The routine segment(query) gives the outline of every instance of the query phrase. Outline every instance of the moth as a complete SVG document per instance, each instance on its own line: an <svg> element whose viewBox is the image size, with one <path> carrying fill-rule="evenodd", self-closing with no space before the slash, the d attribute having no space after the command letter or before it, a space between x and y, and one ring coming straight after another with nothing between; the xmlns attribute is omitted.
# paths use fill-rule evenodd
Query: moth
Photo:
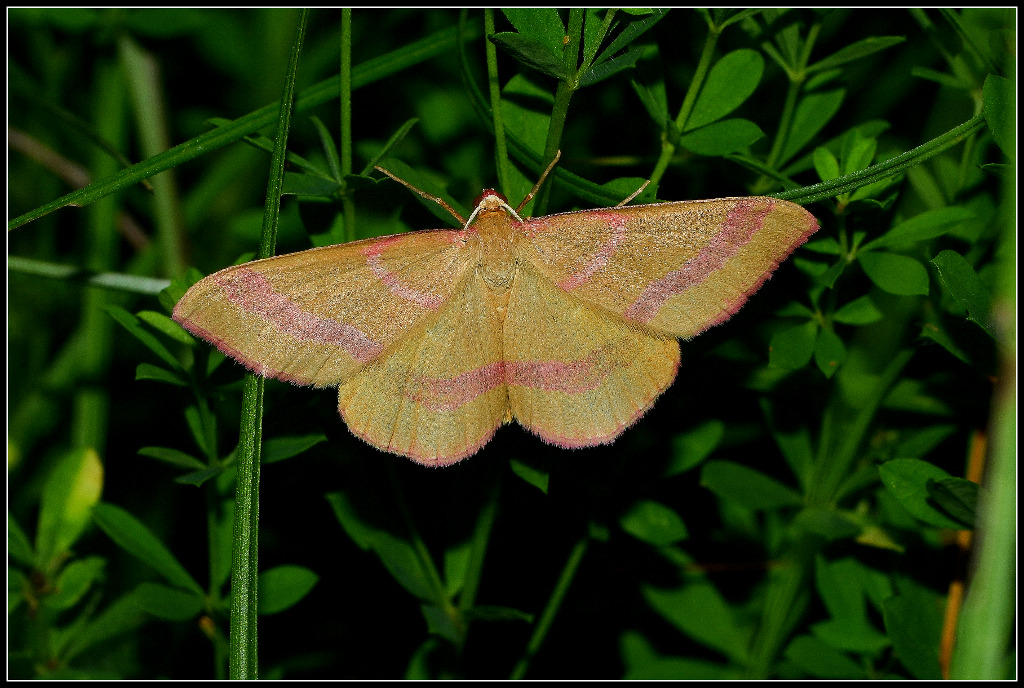
<svg viewBox="0 0 1024 688"><path fill-rule="evenodd" d="M449 465L475 453L489 441L500 426L514 420L544 441L567 449L610 443L645 413L676 376L680 361L679 339L690 339L733 315L785 259L819 227L814 217L797 204L767 197L727 198L613 207L522 219L519 212L533 193L514 210L498 191L484 190L467 222L449 208L463 228L418 231L307 250L226 268L197 282L177 303L172 317L191 333L207 341L257 374L301 385L338 388L338 410L351 431L371 445L430 466Z"/></svg>

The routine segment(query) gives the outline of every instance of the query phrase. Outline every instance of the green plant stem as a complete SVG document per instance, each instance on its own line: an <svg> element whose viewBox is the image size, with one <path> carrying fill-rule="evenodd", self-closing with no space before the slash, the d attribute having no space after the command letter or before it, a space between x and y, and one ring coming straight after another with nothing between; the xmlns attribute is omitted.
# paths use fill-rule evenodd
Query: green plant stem
<svg viewBox="0 0 1024 688"><path fill-rule="evenodd" d="M495 158L498 186L507 195L511 192L509 163L501 105L501 96L497 60L496 45L485 37L495 34L494 15L494 10L487 7L484 11L484 40L492 124L495 140Z"/></svg>
<svg viewBox="0 0 1024 688"><path fill-rule="evenodd" d="M481 577L491 531L496 518L498 502L501 490L502 473L498 462L492 462L489 467L486 494L473 534L470 557L466 579L459 600L458 609L464 615L473 608Z"/></svg>
<svg viewBox="0 0 1024 688"><path fill-rule="evenodd" d="M556 155L560 147L565 124L568 116L569 104L579 81L578 63L582 34L584 11L578 7L570 10L567 32L568 42L563 49L563 60L571 77L558 83L552 109L542 161L550 162ZM541 216L545 214L550 196L551 183L542 186L535 199L533 211L534 216Z"/></svg>
<svg viewBox="0 0 1024 688"><path fill-rule="evenodd" d="M527 646L525 654L516 665L510 675L510 679L515 680L522 679L525 675L533 658L539 650L558 612L586 552L589 544L589 537L585 535L575 544L571 552L548 602L538 620Z"/></svg>
<svg viewBox="0 0 1024 688"><path fill-rule="evenodd" d="M352 61L351 57L352 35L352 8L342 8L341 13L340 50L340 74L339 95L340 117L340 158L342 179L353 173L352 114ZM346 241L355 240L355 207L351 194L345 193L342 197L342 204Z"/></svg>
<svg viewBox="0 0 1024 688"><path fill-rule="evenodd" d="M1016 582L1017 498L1017 385L1016 348L1000 347L999 376L994 389L988 430L989 446L984 483L985 491L980 494L972 567L965 601L959 620L950 673L953 679L1004 679L1012 677L1012 660L1008 655L1014 648ZM1014 201L1017 194L1016 175L1007 175L1003 185L1000 217L1001 237L994 254L998 256L992 313L1004 341L1016 341L1017 303L1017 220Z"/></svg>
<svg viewBox="0 0 1024 688"><path fill-rule="evenodd" d="M109 423L109 399L104 387L97 383L105 377L110 363L114 324L105 310L110 296L104 289L88 287L83 290L79 329L85 345L77 364L84 384L76 386L71 418L71 433L73 446L84 449L91 448L103 455ZM106 202L92 209L87 218L86 251L85 265L91 270L106 270L116 264L119 238L114 228L119 199L111 198ZM106 141L121 142L125 136L126 93L119 83L120 76L117 69L109 66L100 66L97 76L101 96L96 102L95 118L97 131ZM117 163L99 149L95 149L94 164L103 174L117 170Z"/></svg>
<svg viewBox="0 0 1024 688"><path fill-rule="evenodd" d="M904 368L913 356L914 350L907 347L894 353L881 373L872 393L865 396L866 402L859 408L851 408L843 399L843 394L839 392L825 410L822 421L822 430L814 469L808 491L807 502L811 505L829 505L834 503L837 492L844 477L849 475L851 466L864 443L878 408ZM898 332L893 336L897 337L903 332Z"/></svg>
<svg viewBox="0 0 1024 688"><path fill-rule="evenodd" d="M162 95L159 66L151 54L145 51L126 34L118 38L118 51L120 60L128 76L127 81L132 98L139 134L142 156L149 158L166 150L170 147L166 108ZM152 182L154 189L153 201L157 240L156 246L163 274L176 277L184 272L186 263L184 245L184 223L180 197L173 172L169 170L164 173L153 176Z"/></svg>
<svg viewBox="0 0 1024 688"><path fill-rule="evenodd" d="M978 115L940 136L905 153L852 174L792 191L771 194L772 197L788 200L802 204L807 204L837 196L881 180L895 176L918 164L948 149L980 131L985 125L984 116Z"/></svg>
<svg viewBox="0 0 1024 688"><path fill-rule="evenodd" d="M820 24L813 24L809 30L797 64L789 64L781 54L769 43L764 44L765 51L782 66L790 82L787 90L787 94L772 147L764 165L771 170L778 170L783 164L782 156L791 131L801 89L807 77L807 65L820 28ZM757 193L762 189L766 189L770 183L770 177L763 176L750 187Z"/></svg>
<svg viewBox="0 0 1024 688"><path fill-rule="evenodd" d="M245 378L243 396L243 409L237 470L232 559L230 651L230 674L232 679L258 679L257 634L258 521L259 515L259 481L262 431L262 407L264 379L250 372ZM274 150L271 162L262 234L258 256L264 258L273 255L279 219L281 191L283 187L285 157L299 63L309 10L304 8L300 13L291 52L283 95L280 104Z"/></svg>
<svg viewBox="0 0 1024 688"><path fill-rule="evenodd" d="M745 675L746 679L763 680L769 678L774 661L805 612L811 592L809 582L812 578L814 558L823 543L823 538L801 531L785 559L786 565L773 573L766 593L761 622L755 637Z"/></svg>
<svg viewBox="0 0 1024 688"><path fill-rule="evenodd" d="M222 500L217 490L205 489L204 493L209 569L209 584L206 593L207 601L220 600L223 580L218 580L216 562L220 561L223 555L220 551L222 539L218 536L221 531L218 515L221 508ZM220 626L216 625L210 637L214 655L213 662L215 680L224 680L228 679L229 653L229 641L222 633ZM206 612L211 612L211 606L208 602Z"/></svg>
<svg viewBox="0 0 1024 688"><path fill-rule="evenodd" d="M711 67L719 33L712 30L707 35L698 63L675 121L676 126L680 132L685 131L686 125L695 104Z"/></svg>
<svg viewBox="0 0 1024 688"><path fill-rule="evenodd" d="M117 290L142 295L156 295L171 283L166 279L110 272L100 272L89 270L75 266L58 264L17 256L8 256L8 270L63 281L74 282L89 286L100 287L110 290Z"/></svg>
<svg viewBox="0 0 1024 688"><path fill-rule="evenodd" d="M395 468L395 462L389 460L388 471L393 493L406 526L410 537L410 541L420 561L421 567L428 575L434 594L435 603L442 607L446 605L447 596L443 581L426 544L420 533Z"/></svg>
<svg viewBox="0 0 1024 688"><path fill-rule="evenodd" d="M99 199L154 175L225 146L274 123L280 107L280 103L273 103L167 150L150 158L36 208L10 221L8 225L9 231L65 206L85 207ZM449 50L456 45L458 40L471 40L477 36L476 31L468 30L460 38L457 28L450 28L387 54L364 62L353 69L351 89L356 89L384 78ZM295 112L302 113L331 100L338 95L338 76L333 76L306 89L295 99Z"/></svg>
<svg viewBox="0 0 1024 688"><path fill-rule="evenodd" d="M675 121L677 132L682 133L691 113L704 82L710 69L714 52L720 32L709 26L709 31L696 69ZM652 187L657 188L675 153L676 147L676 142L667 129L662 134L662 143L660 155L649 177Z"/></svg>

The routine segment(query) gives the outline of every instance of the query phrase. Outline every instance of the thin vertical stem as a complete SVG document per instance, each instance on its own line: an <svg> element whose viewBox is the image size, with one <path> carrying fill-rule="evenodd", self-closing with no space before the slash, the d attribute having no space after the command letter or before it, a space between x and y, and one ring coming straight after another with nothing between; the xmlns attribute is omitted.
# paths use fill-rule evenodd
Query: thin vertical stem
<svg viewBox="0 0 1024 688"><path fill-rule="evenodd" d="M341 171L343 178L353 173L352 124L352 60L351 56L352 36L352 19L351 8L342 8L341 13L340 61L340 143ZM342 203L346 241L355 240L355 209L351 194L345 193L342 198Z"/></svg>
<svg viewBox="0 0 1024 688"><path fill-rule="evenodd" d="M257 634L258 520L259 516L259 482L262 432L262 407L264 379L251 373L246 376L243 393L243 409L238 460L233 534L231 591L232 595L230 641L230 675L232 679L258 679ZM302 9L298 21L278 117L278 124L268 183L263 227L259 252L260 259L272 255L275 247L283 183L286 146L295 92L296 77L309 9Z"/></svg>
<svg viewBox="0 0 1024 688"><path fill-rule="evenodd" d="M569 105L572 95L578 84L578 64L584 15L584 10L575 7L570 13L567 35L568 40L563 51L563 60L571 76L559 82L557 87L542 159L542 165L552 160L560 149L562 135L567 118ZM534 216L544 215L546 210L551 188L550 184L541 189L536 197L533 212Z"/></svg>
<svg viewBox="0 0 1024 688"><path fill-rule="evenodd" d="M494 16L494 9L484 9L484 39L488 77L489 94L495 139L495 159L498 182L498 187L507 195L511 193L508 155L507 150L502 112L500 86L497 63L496 46L486 37L495 33Z"/></svg>
<svg viewBox="0 0 1024 688"><path fill-rule="evenodd" d="M539 650L548 632L581 563L589 544L589 537L585 534L576 544L572 550L549 600L536 625L524 655L513 669L510 678L516 680L524 677L533 658Z"/></svg>

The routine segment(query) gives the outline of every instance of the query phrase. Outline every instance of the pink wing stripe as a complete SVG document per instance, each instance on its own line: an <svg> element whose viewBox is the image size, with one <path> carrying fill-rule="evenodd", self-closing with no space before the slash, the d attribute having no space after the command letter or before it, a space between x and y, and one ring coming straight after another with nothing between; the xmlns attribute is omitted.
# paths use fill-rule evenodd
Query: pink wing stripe
<svg viewBox="0 0 1024 688"><path fill-rule="evenodd" d="M586 283L597 272L606 267L610 259L616 251L618 246L625 238L626 230L625 218L618 214L607 212L592 212L591 215L595 215L607 222L611 231L607 241L603 244L583 268L560 281L557 286L566 291L571 291Z"/></svg>
<svg viewBox="0 0 1024 688"><path fill-rule="evenodd" d="M470 402L490 390L502 385L515 386L575 394L595 389L609 372L614 362L607 358L604 349L593 351L587 358L577 361L500 361L488 364L451 378L418 378L409 396L416 402L434 411L450 411Z"/></svg>
<svg viewBox="0 0 1024 688"><path fill-rule="evenodd" d="M382 265L380 256L387 246L394 242L408 239L408 235L397 235L371 244L363 252L367 259L367 263L373 274L385 284L392 293L403 299L414 303L428 310L436 310L442 303L441 296L434 294L428 294L401 283L397 276Z"/></svg>
<svg viewBox="0 0 1024 688"><path fill-rule="evenodd" d="M350 324L319 317L303 310L285 296L274 291L273 285L263 276L254 270L242 268L228 273L215 279L228 299L246 312L252 313L269 322L278 330L299 340L340 346L358 362L363 363L370 361L380 354L384 347Z"/></svg>
<svg viewBox="0 0 1024 688"><path fill-rule="evenodd" d="M698 255L677 270L668 273L660 279L651 283L624 314L627 319L643 323L651 322L668 298L701 283L720 268L762 228L765 219L772 209L773 203L739 201L729 212L718 234Z"/></svg>

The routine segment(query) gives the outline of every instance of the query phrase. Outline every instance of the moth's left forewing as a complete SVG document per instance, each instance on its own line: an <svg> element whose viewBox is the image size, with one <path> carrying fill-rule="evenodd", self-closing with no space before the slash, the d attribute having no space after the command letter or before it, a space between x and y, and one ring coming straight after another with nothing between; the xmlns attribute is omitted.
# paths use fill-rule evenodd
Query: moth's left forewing
<svg viewBox="0 0 1024 688"><path fill-rule="evenodd" d="M463 281L473 253L463 240L463 232L439 230L404 234L308 250L227 268L196 283L175 306L174 319L257 373L300 384L322 386L337 385L369 363L385 355L422 322L430 319L447 301Z"/></svg>
<svg viewBox="0 0 1024 688"><path fill-rule="evenodd" d="M523 228L526 238L525 255L536 268L566 293L618 315L630 323L675 337L689 338L729 318L788 255L819 227L813 216L797 204L762 196L668 203L557 214L525 221Z"/></svg>

